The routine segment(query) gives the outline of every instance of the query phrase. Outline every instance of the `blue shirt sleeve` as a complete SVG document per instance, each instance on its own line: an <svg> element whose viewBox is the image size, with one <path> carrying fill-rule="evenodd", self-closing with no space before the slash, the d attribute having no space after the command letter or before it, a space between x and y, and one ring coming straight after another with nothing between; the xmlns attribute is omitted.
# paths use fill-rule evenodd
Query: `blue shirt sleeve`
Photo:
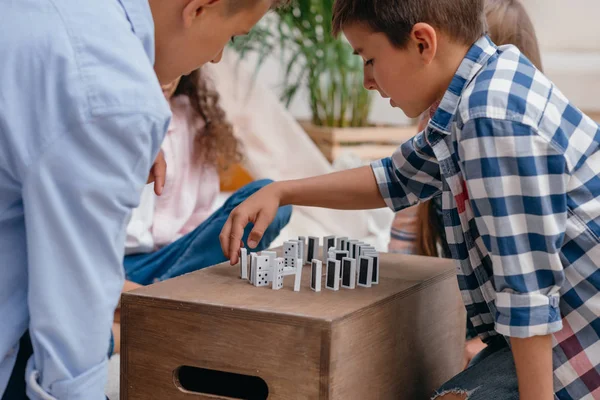
<svg viewBox="0 0 600 400"><path fill-rule="evenodd" d="M138 205L139 197L159 145L155 139L163 136L168 124L167 118L140 113L128 114L97 115L74 131L65 133L52 142L29 168L23 183L23 199L26 221L28 264L28 298L30 317L30 333L35 353L27 369L28 396L33 399L104 400L107 355L114 312L124 280L122 263L124 252L125 224L131 210Z"/></svg>
<svg viewBox="0 0 600 400"><path fill-rule="evenodd" d="M376 161L371 164L380 192L386 203L394 212L402 209L430 199L441 192L442 187L440 167L431 147L425 139L425 134L422 132L401 145L391 157Z"/></svg>

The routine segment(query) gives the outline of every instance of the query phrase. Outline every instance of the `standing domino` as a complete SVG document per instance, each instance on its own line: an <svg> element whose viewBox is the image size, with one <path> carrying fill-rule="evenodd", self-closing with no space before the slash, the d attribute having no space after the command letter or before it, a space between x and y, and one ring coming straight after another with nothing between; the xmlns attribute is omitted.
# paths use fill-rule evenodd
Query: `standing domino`
<svg viewBox="0 0 600 400"><path fill-rule="evenodd" d="M335 243L336 239L335 236L325 236L324 238L323 236L322 257L322 261L327 263L328 257L329 259L328 254L329 250L331 247L335 247Z"/></svg>
<svg viewBox="0 0 600 400"><path fill-rule="evenodd" d="M308 236L308 242L306 252L305 262L306 264L310 264L311 263L313 259L317 258L317 254L319 246L319 238L317 237L312 237Z"/></svg>
<svg viewBox="0 0 600 400"><path fill-rule="evenodd" d="M258 257L256 253L252 253L250 254L251 258L251 265L250 272L249 283L254 285L254 279L256 274L257 262L257 257Z"/></svg>
<svg viewBox="0 0 600 400"><path fill-rule="evenodd" d="M269 258L269 270L270 272L274 270L275 268L275 261L277 257L277 253L274 251L262 251L260 256L268 256ZM273 274L269 274L269 281L273 280L274 275Z"/></svg>
<svg viewBox="0 0 600 400"><path fill-rule="evenodd" d="M339 291L339 285L340 281L339 277L340 265L340 261L333 259L328 259L327 261L326 284L326 288L335 291Z"/></svg>
<svg viewBox="0 0 600 400"><path fill-rule="evenodd" d="M306 237L302 236L299 236L297 240L299 244L299 254L298 258L300 258L304 260L306 260Z"/></svg>
<svg viewBox="0 0 600 400"><path fill-rule="evenodd" d="M344 257L342 260L342 288L355 289L356 283L356 260L352 258Z"/></svg>
<svg viewBox="0 0 600 400"><path fill-rule="evenodd" d="M270 256L256 256L256 267L254 270L253 284L258 287L264 286L268 286L270 279L271 274L270 265Z"/></svg>
<svg viewBox="0 0 600 400"><path fill-rule="evenodd" d="M301 280L302 274L303 264L301 259L298 259L298 261L296 265L296 270L294 284L294 290L295 292L299 292L301 287Z"/></svg>
<svg viewBox="0 0 600 400"><path fill-rule="evenodd" d="M292 241L288 241L284 243L284 251L285 267L295 267L295 263L296 263L299 256L298 248L299 246L298 242Z"/></svg>
<svg viewBox="0 0 600 400"><path fill-rule="evenodd" d="M335 241L335 244L336 250L345 250L345 243L348 239L348 237L337 237Z"/></svg>
<svg viewBox="0 0 600 400"><path fill-rule="evenodd" d="M316 292L321 292L322 268L322 261L317 259L313 259L311 265L311 283L310 285L312 290Z"/></svg>
<svg viewBox="0 0 600 400"><path fill-rule="evenodd" d="M247 249L241 247L240 252L240 275L241 279L247 280L248 278L247 254Z"/></svg>
<svg viewBox="0 0 600 400"><path fill-rule="evenodd" d="M348 257L348 252L346 251L338 250L334 252L334 258L339 261L341 266L342 260L343 258ZM340 269L339 277L341 280L342 276L342 269Z"/></svg>
<svg viewBox="0 0 600 400"><path fill-rule="evenodd" d="M273 268L272 283L272 289L274 290L278 290L282 288L283 286L284 272L283 274L284 268L284 259L282 258L276 258L274 262L275 263L275 267Z"/></svg>
<svg viewBox="0 0 600 400"><path fill-rule="evenodd" d="M372 279L373 258L366 256L360 256L358 262L358 286L367 287L371 287Z"/></svg>
<svg viewBox="0 0 600 400"><path fill-rule="evenodd" d="M327 256L328 260L330 258L335 259L335 254L336 250L335 247L330 247L328 251Z"/></svg>
<svg viewBox="0 0 600 400"><path fill-rule="evenodd" d="M365 255L370 257L373 259L372 276L372 284L378 284L379 282L379 254L376 252L366 252Z"/></svg>

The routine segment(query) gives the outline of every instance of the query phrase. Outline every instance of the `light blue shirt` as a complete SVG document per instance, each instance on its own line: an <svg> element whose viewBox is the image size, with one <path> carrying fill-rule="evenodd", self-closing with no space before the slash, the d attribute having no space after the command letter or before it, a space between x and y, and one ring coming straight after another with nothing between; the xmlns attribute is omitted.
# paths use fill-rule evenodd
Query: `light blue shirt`
<svg viewBox="0 0 600 400"><path fill-rule="evenodd" d="M0 0L0 396L4 392L15 361L20 337L29 329L35 353L29 361L26 374L28 396L32 399L67 399L104 400L107 356L113 315L124 279L122 264L126 222L132 209L138 205L140 194L168 126L170 112L154 72L154 25L147 0Z"/></svg>

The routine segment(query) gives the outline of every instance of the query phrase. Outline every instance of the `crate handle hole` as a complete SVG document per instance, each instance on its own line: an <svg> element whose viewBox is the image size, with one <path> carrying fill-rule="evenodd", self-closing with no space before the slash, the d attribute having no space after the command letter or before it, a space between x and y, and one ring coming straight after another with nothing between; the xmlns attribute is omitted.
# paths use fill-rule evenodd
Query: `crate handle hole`
<svg viewBox="0 0 600 400"><path fill-rule="evenodd" d="M174 371L175 382L178 387L186 391L199 394L210 395L234 399L261 400L267 399L269 392L267 383L260 377L227 372L203 368L188 366L181 366Z"/></svg>

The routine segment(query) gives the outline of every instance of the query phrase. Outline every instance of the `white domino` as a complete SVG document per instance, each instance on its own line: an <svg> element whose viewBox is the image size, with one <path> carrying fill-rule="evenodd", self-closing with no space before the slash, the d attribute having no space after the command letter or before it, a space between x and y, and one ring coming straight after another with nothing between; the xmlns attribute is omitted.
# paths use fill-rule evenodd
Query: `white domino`
<svg viewBox="0 0 600 400"><path fill-rule="evenodd" d="M377 252L373 251L368 251L363 254L370 257L373 259L372 273L371 277L372 275L371 283L374 284L378 284L379 282L380 266L379 258L379 254Z"/></svg>
<svg viewBox="0 0 600 400"><path fill-rule="evenodd" d="M319 247L319 239L320 238L316 237L309 236L306 251L305 264L311 264L312 260L316 258L317 258L318 251Z"/></svg>
<svg viewBox="0 0 600 400"><path fill-rule="evenodd" d="M267 286L270 280L271 271L270 268L270 257L267 255L264 256L262 255L256 257L256 265L254 279L254 285L258 287Z"/></svg>
<svg viewBox="0 0 600 400"><path fill-rule="evenodd" d="M254 285L254 281L256 273L257 261L257 257L259 256L255 253L251 253L250 256L250 268L249 283Z"/></svg>
<svg viewBox="0 0 600 400"><path fill-rule="evenodd" d="M306 237L302 236L299 236L298 239L297 239L300 246L299 247L299 254L298 258L301 258L302 260L306 260Z"/></svg>
<svg viewBox="0 0 600 400"><path fill-rule="evenodd" d="M323 236L322 251L322 262L326 262L329 257L328 256L329 249L332 247L335 247L335 243L336 237L334 236L325 236L324 238Z"/></svg>
<svg viewBox="0 0 600 400"><path fill-rule="evenodd" d="M313 259L311 263L311 281L310 285L311 289L317 292L321 292L322 270L322 261L318 259Z"/></svg>
<svg viewBox="0 0 600 400"><path fill-rule="evenodd" d="M333 259L327 259L327 268L325 280L325 287L330 290L337 291L339 290L340 281L339 277L340 267L340 261Z"/></svg>
<svg viewBox="0 0 600 400"><path fill-rule="evenodd" d="M357 285L362 287L366 287L370 288L372 285L373 258L368 256L361 256L358 260L357 268L358 272L358 280Z"/></svg>
<svg viewBox="0 0 600 400"><path fill-rule="evenodd" d="M240 262L239 260L240 268L240 275L241 279L247 280L248 279L248 275L247 254L247 249L241 247L240 252Z"/></svg>
<svg viewBox="0 0 600 400"><path fill-rule="evenodd" d="M367 245L365 246L361 246L360 251L359 257L364 255L365 253L370 252L368 253L376 252L375 248L373 246Z"/></svg>
<svg viewBox="0 0 600 400"><path fill-rule="evenodd" d="M327 254L327 259L333 258L334 260L335 258L335 252L338 251L334 248L336 247L330 247Z"/></svg>
<svg viewBox="0 0 600 400"><path fill-rule="evenodd" d="M262 251L260 256L268 256L269 258L269 268L270 272L274 270L275 266L275 261L277 257L277 252L273 251ZM274 274L269 274L269 283L273 278Z"/></svg>
<svg viewBox="0 0 600 400"><path fill-rule="evenodd" d="M342 259L346 257L349 257L348 252L344 250L337 250L333 251L333 257L329 257L340 261L340 270L339 279L343 278L342 277Z"/></svg>
<svg viewBox="0 0 600 400"><path fill-rule="evenodd" d="M349 257L354 258L356 258L354 254L354 248L356 244L357 242L358 244L358 240L349 240L347 243L347 247L346 249L349 253Z"/></svg>
<svg viewBox="0 0 600 400"><path fill-rule="evenodd" d="M298 259L296 267L294 285L294 290L295 292L299 292L301 287L301 282L302 274L303 264L301 259Z"/></svg>
<svg viewBox="0 0 600 400"><path fill-rule="evenodd" d="M349 289L355 289L356 285L356 260L348 257L344 257L341 262L342 276L341 287Z"/></svg>
<svg viewBox="0 0 600 400"><path fill-rule="evenodd" d="M285 267L287 268L291 267L294 268L298 258L299 258L299 243L295 241L286 241L284 244L284 252L283 256L285 261Z"/></svg>
<svg viewBox="0 0 600 400"><path fill-rule="evenodd" d="M272 289L274 290L278 290L282 288L283 288L284 270L284 259L282 258L276 258L275 261L275 266L273 270L272 281Z"/></svg>

